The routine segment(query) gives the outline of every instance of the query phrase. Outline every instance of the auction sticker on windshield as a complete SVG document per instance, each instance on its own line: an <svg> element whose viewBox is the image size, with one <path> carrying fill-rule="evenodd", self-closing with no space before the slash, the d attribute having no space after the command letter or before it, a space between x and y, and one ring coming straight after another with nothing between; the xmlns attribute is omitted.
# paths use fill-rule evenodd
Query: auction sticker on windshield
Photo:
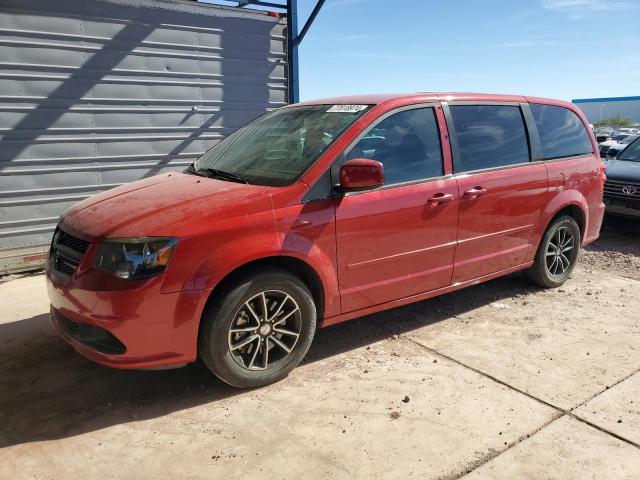
<svg viewBox="0 0 640 480"><path fill-rule="evenodd" d="M333 105L326 113L356 113L361 111L367 108L367 105Z"/></svg>

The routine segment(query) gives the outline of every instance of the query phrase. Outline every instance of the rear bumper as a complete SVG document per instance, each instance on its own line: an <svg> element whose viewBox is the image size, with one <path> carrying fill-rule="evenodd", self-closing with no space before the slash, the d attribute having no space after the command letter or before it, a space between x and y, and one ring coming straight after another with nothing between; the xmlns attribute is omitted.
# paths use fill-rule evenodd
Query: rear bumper
<svg viewBox="0 0 640 480"><path fill-rule="evenodd" d="M602 225L604 217L605 211L605 205L603 202L599 202L596 206L590 207L589 212L589 218L588 227L582 243L583 247L593 242L598 239Z"/></svg>
<svg viewBox="0 0 640 480"><path fill-rule="evenodd" d="M196 357L197 334L200 316L207 295L206 291L164 293L160 292L162 277L153 278L141 288L116 291L93 291L74 288L48 273L47 278L47 289L51 304L51 320L59 335L79 353L90 360L105 366L124 369L154 368L192 362Z"/></svg>

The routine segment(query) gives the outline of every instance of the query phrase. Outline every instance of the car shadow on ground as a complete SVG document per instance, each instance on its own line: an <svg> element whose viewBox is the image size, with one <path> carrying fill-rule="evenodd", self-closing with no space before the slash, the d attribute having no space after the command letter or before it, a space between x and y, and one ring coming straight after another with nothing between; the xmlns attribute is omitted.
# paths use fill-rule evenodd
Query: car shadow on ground
<svg viewBox="0 0 640 480"><path fill-rule="evenodd" d="M595 242L586 248L590 251L609 251L640 256L640 218L634 218L610 215L606 215L604 220L599 239Z"/></svg>
<svg viewBox="0 0 640 480"><path fill-rule="evenodd" d="M133 421L154 418L203 404L210 404L244 392L223 384L198 363L181 369L158 371L137 371L115 370L96 365L79 356L54 333L47 316L43 315L0 325L0 447L36 441L58 439ZM538 291L517 274L446 295L319 330L304 363L308 364L454 317L468 311L502 299Z"/></svg>

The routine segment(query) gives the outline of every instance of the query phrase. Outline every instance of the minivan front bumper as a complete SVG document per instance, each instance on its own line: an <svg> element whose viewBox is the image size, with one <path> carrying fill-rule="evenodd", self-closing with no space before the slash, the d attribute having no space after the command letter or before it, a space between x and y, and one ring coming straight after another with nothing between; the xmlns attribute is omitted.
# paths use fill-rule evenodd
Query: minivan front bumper
<svg viewBox="0 0 640 480"><path fill-rule="evenodd" d="M51 322L61 337L83 356L99 364L113 368L132 369L167 367L194 361L196 357L197 331L205 291L161 293L162 275L152 279L139 289L108 291L92 291L79 288L73 284L73 279L66 281L60 279L53 273L47 272L47 289L51 304Z"/></svg>

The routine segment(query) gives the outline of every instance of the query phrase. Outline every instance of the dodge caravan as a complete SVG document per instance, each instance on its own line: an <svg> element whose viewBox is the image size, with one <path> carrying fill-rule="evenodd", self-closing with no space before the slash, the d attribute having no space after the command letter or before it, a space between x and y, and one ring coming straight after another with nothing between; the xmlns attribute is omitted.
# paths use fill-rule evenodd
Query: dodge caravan
<svg viewBox="0 0 640 480"><path fill-rule="evenodd" d="M225 138L182 172L165 173L110 190L76 204L61 216L51 244L47 267L47 280L52 322L62 337L84 356L103 365L119 368L164 368L200 360L220 379L237 387L254 387L282 379L303 359L318 328L428 298L519 271L543 288L559 287L569 278L581 247L597 239L603 216L604 170L595 140L582 113L569 102L507 95L422 93L407 95L358 96L300 103L271 111Z"/></svg>

